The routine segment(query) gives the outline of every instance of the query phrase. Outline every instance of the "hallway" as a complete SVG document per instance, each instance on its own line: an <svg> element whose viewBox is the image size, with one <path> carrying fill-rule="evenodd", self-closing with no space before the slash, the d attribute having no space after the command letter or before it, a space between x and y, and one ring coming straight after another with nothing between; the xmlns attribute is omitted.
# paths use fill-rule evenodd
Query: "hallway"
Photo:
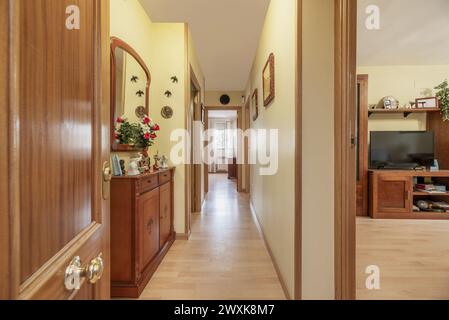
<svg viewBox="0 0 449 320"><path fill-rule="evenodd" d="M215 174L210 176L210 189L203 210L203 214L194 216L192 220L192 235L189 241L176 241L141 296L141 299L166 299L221 300L286 299L270 257L251 213L248 196L236 192L235 182L227 179L226 175Z"/></svg>

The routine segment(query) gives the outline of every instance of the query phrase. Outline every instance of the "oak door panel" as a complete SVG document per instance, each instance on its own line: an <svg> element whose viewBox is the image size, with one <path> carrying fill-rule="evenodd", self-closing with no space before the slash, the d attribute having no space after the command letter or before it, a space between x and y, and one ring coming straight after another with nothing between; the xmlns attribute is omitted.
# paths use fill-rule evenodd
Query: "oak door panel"
<svg viewBox="0 0 449 320"><path fill-rule="evenodd" d="M141 254L141 269L145 268L151 260L155 257L159 250L159 238L160 234L159 229L159 217L160 199L159 188L141 195L139 200L140 229L141 241L140 240Z"/></svg>
<svg viewBox="0 0 449 320"><path fill-rule="evenodd" d="M171 190L170 183L166 183L160 187L160 248L166 243L170 236L171 232L171 224L172 226L171 219Z"/></svg>
<svg viewBox="0 0 449 320"><path fill-rule="evenodd" d="M20 178L21 212L21 281L24 281L67 244L93 221L93 208L92 197L93 177L97 173L91 163L94 150L92 121L94 109L94 60L92 56L94 52L94 2L88 0L76 1L83 15L83 27L77 32L67 30L64 21L66 7L75 1L52 1L49 6L45 0L36 0L22 5L20 14L21 26L21 62L20 85L22 93L20 99L20 117L21 123L20 140L23 147L20 157L21 174Z"/></svg>
<svg viewBox="0 0 449 320"><path fill-rule="evenodd" d="M66 299L109 298L109 203L101 197L102 163L109 159L109 136L103 133L109 132L109 0L3 0L9 4L10 41L9 48L14 59L10 60L10 82L18 86L10 91L9 136L14 138L14 145L9 146L10 160L8 164L11 175L9 197L12 220L9 230L12 234L9 254L12 261L12 273L9 279L10 299ZM64 286L64 272L74 256L80 256L83 268L99 254L103 254L105 269L103 279L88 288L86 280L79 291L67 291ZM70 5L79 8L81 25L79 30L70 30L66 27L67 9Z"/></svg>

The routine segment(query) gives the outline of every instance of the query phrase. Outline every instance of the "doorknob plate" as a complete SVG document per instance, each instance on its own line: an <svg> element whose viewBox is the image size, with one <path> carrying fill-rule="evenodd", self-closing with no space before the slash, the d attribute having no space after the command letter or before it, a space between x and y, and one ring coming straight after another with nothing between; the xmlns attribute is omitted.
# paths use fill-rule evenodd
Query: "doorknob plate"
<svg viewBox="0 0 449 320"><path fill-rule="evenodd" d="M104 162L102 170L102 194L103 200L105 200L109 199L110 195L110 183L112 179L112 173L109 162Z"/></svg>

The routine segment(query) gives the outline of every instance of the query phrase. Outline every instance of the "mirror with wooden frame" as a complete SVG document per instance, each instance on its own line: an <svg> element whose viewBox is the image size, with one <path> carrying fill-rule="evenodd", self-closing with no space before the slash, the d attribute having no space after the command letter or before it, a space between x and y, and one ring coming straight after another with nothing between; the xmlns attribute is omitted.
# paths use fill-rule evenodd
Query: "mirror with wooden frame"
<svg viewBox="0 0 449 320"><path fill-rule="evenodd" d="M149 93L151 78L149 70L143 60L135 50L125 42L113 36L111 39L111 149L116 152L125 151L136 151L140 149L130 144L121 142L117 137L116 127L124 120L131 124L136 124L142 121L145 116L149 116Z"/></svg>

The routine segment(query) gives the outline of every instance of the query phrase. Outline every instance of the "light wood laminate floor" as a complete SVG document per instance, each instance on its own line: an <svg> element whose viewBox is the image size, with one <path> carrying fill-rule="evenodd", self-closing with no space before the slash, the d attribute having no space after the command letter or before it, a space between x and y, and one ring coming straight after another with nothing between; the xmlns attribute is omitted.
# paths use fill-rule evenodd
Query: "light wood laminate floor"
<svg viewBox="0 0 449 320"><path fill-rule="evenodd" d="M449 221L434 221L374 220L367 218L357 218L357 298L362 300L377 299L395 300L400 299L414 300L419 299L449 299ZM368 291L365 286L366 277L365 270L368 265L376 265L380 267L381 275L381 291Z"/></svg>
<svg viewBox="0 0 449 320"><path fill-rule="evenodd" d="M178 240L174 244L141 296L141 299L169 299L180 300L189 299L197 300L266 299L285 299L284 294L270 257L251 214L248 195L236 193L236 183L228 180L226 175L217 175L210 175L210 190L202 214L193 216L191 240L187 241Z"/></svg>

